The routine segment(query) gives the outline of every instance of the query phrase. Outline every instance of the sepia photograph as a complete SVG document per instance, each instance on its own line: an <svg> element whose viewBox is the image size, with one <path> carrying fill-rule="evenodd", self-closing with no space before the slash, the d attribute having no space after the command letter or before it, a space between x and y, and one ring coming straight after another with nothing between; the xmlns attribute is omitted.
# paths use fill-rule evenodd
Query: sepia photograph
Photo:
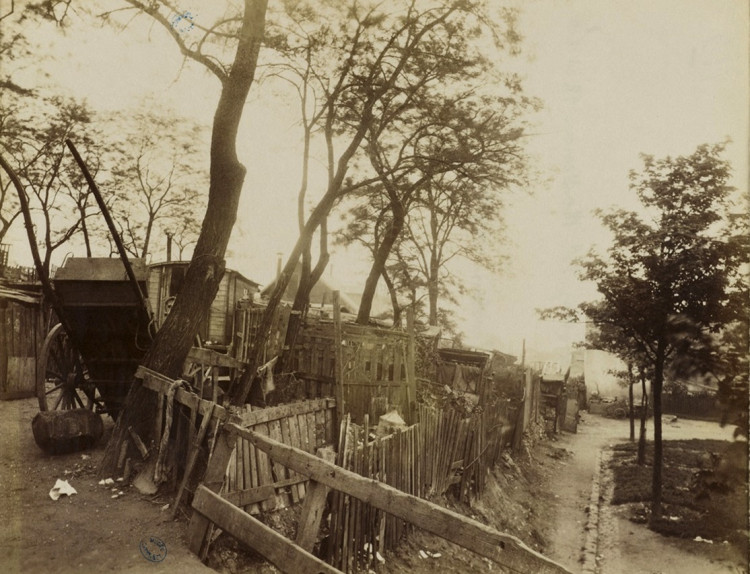
<svg viewBox="0 0 750 574"><path fill-rule="evenodd" d="M750 352L750 2L741 0L0 0L0 520L0 571L10 573L281 573L748 574L750 570L749 434Z"/></svg>

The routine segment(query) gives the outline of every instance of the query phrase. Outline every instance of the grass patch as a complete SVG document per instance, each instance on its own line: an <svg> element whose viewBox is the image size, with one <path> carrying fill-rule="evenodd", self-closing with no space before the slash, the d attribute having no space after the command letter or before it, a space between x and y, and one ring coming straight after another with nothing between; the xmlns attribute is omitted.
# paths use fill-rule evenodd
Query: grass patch
<svg viewBox="0 0 750 574"><path fill-rule="evenodd" d="M745 555L748 551L748 505L747 450L736 443L732 449L733 460L726 454L731 442L703 439L664 441L663 487L662 492L663 518L650 524L651 529L666 535L692 539L698 536L719 543L726 541L738 547ZM637 522L649 522L653 456L653 444L649 443L646 450L646 465L636 465L637 444L625 443L614 446L611 463L614 479L613 504L631 504L631 519Z"/></svg>

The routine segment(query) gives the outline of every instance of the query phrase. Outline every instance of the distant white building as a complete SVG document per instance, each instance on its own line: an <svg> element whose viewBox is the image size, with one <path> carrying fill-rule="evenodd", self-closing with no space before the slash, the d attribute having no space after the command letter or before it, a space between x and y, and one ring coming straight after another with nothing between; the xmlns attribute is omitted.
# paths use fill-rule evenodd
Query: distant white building
<svg viewBox="0 0 750 574"><path fill-rule="evenodd" d="M578 377L583 375L588 397L596 394L603 399L628 399L628 389L626 385L622 385L624 378L615 374L626 372L627 366L622 360L613 354L605 351L588 349L580 349L572 353L570 377ZM634 400L639 404L641 397L641 388L638 384L634 389Z"/></svg>

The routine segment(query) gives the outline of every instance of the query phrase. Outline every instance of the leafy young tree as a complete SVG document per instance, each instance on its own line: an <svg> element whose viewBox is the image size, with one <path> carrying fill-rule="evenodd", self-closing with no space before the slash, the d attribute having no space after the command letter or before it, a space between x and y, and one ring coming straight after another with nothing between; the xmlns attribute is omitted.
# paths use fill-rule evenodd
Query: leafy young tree
<svg viewBox="0 0 750 574"><path fill-rule="evenodd" d="M634 386L640 382L641 388L641 410L637 462L641 465L645 464L646 422L648 415L648 393L646 383L650 376L651 363L648 355L644 354L638 342L619 326L612 308L603 302L588 305L590 316L592 307L596 307L596 314L599 318L599 322L592 328L587 330L585 344L587 348L603 350L611 353L622 359L626 364L626 371L621 375L628 385L629 401L630 435L631 442L635 438L634 419Z"/></svg>
<svg viewBox="0 0 750 574"><path fill-rule="evenodd" d="M725 145L700 145L692 155L662 159L643 155L643 171L630 173L631 186L644 208L640 213L621 210L599 214L614 238L606 256L592 252L579 262L581 278L595 283L603 301L581 306L587 316L597 324L612 324L633 341L633 345L648 361L652 376L654 420L654 459L652 483L652 519L660 519L662 507L662 408L661 399L666 367L680 354L690 352L681 343L681 330L687 320L698 333L715 332L732 322L741 312L735 293L746 293L741 270L748 253L728 222L728 212L731 208L731 189L727 184L731 167L721 156Z"/></svg>

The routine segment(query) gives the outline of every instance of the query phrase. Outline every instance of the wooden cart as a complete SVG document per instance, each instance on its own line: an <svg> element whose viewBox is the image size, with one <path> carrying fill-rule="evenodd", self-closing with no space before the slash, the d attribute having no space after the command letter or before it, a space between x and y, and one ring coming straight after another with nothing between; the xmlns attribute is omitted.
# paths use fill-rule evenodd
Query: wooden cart
<svg viewBox="0 0 750 574"><path fill-rule="evenodd" d="M36 390L41 410L92 408L115 417L121 409L134 373L151 342L151 314L139 299L120 259L108 258L68 258L52 280L69 332L65 330L62 323L55 324L46 337L38 362ZM130 262L141 293L145 293L149 269L143 259L135 259Z"/></svg>
<svg viewBox="0 0 750 574"><path fill-rule="evenodd" d="M115 417L122 407L134 374L151 342L153 333L160 327L180 287L189 262L169 262L147 265L143 259L129 260L138 290L129 278L123 260L115 258L68 258L51 280L69 331L60 322L53 326L46 337L38 361L36 390L41 410L92 408ZM196 346L231 353L235 309L239 302L252 299L259 286L233 270L227 270L207 319L200 327ZM215 385L237 370L215 367L216 359L206 360L206 353L191 352L184 376L201 393L208 381ZM219 359L220 364L235 363Z"/></svg>

